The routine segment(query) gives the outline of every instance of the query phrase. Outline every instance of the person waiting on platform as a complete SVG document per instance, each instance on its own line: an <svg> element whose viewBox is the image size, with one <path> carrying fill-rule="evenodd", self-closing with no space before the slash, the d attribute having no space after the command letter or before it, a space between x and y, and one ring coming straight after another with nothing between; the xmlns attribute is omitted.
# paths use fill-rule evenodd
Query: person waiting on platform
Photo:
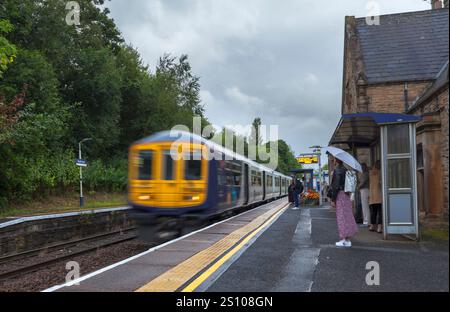
<svg viewBox="0 0 450 312"><path fill-rule="evenodd" d="M370 214L369 207L369 174L367 165L363 162L361 165L363 172L359 173L358 176L358 183L361 199L362 210L363 218L363 225L367 226L369 223Z"/></svg>
<svg viewBox="0 0 450 312"><path fill-rule="evenodd" d="M292 178L290 185L288 187L288 199L289 203L294 203L294 199L293 195L295 186L295 178L293 175Z"/></svg>
<svg viewBox="0 0 450 312"><path fill-rule="evenodd" d="M298 210L299 208L299 197L303 190L303 188L302 184L298 178L296 178L295 181L295 185L293 194L295 207L293 207L293 210Z"/></svg>
<svg viewBox="0 0 450 312"><path fill-rule="evenodd" d="M336 208L336 215L339 235L341 240L335 243L337 247L351 247L351 237L355 235L358 231L352 209L352 204L349 193L344 192L345 186L346 170L341 160L334 158L335 170L334 168L331 184L331 194L332 206Z"/></svg>
<svg viewBox="0 0 450 312"><path fill-rule="evenodd" d="M369 177L370 193L369 198L370 216L370 220L369 231L375 231L375 227L377 227L377 232L382 234L382 196L381 185L380 164L380 160L376 161L374 166L369 172Z"/></svg>
<svg viewBox="0 0 450 312"><path fill-rule="evenodd" d="M305 204L305 200L308 192L308 189L305 176L303 176L301 182L302 186L302 190L300 196L301 203Z"/></svg>

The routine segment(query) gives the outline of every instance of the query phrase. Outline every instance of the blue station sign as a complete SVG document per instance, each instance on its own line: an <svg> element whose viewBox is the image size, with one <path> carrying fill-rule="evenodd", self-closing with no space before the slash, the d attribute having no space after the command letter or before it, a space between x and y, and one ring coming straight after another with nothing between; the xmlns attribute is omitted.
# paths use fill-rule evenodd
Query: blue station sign
<svg viewBox="0 0 450 312"><path fill-rule="evenodd" d="M87 161L83 159L76 159L75 163L76 163L77 166L83 167L87 167Z"/></svg>

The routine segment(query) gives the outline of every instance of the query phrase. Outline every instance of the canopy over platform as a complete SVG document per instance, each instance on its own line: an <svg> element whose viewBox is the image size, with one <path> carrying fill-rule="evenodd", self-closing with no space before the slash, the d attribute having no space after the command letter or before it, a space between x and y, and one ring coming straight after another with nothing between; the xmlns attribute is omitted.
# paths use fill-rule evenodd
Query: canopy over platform
<svg viewBox="0 0 450 312"><path fill-rule="evenodd" d="M358 113L354 114L343 114L337 127L328 145L341 144L348 144L356 147L361 146L368 146L379 139L380 133L379 126L388 124L407 123L414 123L419 121L420 117L412 115L384 113Z"/></svg>

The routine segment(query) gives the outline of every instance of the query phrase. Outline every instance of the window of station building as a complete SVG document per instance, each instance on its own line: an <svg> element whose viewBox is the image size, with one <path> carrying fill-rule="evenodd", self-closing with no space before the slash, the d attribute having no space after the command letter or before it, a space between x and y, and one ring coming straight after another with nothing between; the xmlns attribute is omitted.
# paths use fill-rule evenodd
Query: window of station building
<svg viewBox="0 0 450 312"><path fill-rule="evenodd" d="M161 169L162 167L161 179L164 180L174 180L175 178L175 163L171 155L170 150L164 150L162 153L162 164Z"/></svg>
<svg viewBox="0 0 450 312"><path fill-rule="evenodd" d="M138 162L138 179L141 180L151 180L152 178L152 167L153 155L153 151L149 150L141 150L143 151L139 151Z"/></svg>
<svg viewBox="0 0 450 312"><path fill-rule="evenodd" d="M184 179L187 180L201 180L202 178L202 171L201 150L195 150L193 151L185 154L183 158L184 160Z"/></svg>
<svg viewBox="0 0 450 312"><path fill-rule="evenodd" d="M417 145L417 168L418 170L423 169L424 165L423 156L423 148L422 143L421 143Z"/></svg>

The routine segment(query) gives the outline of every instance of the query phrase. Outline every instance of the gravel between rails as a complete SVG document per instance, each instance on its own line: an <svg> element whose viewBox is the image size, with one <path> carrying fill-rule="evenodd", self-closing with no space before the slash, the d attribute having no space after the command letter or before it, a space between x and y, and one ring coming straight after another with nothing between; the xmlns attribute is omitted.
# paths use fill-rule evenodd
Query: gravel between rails
<svg viewBox="0 0 450 312"><path fill-rule="evenodd" d="M137 240L127 241L103 248L96 251L81 255L76 256L72 259L62 261L36 271L12 278L0 281L0 292L36 292L44 290L55 285L64 283L69 271L65 269L67 261L75 261L79 263L80 267L80 275L82 276L142 252L148 249L153 245Z"/></svg>

